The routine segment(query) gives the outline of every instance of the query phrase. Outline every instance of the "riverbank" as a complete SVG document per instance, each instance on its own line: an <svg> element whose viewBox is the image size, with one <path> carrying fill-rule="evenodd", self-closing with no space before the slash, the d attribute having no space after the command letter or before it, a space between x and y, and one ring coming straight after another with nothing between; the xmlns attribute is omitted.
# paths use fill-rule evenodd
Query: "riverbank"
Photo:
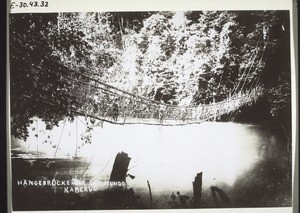
<svg viewBox="0 0 300 213"><path fill-rule="evenodd" d="M199 125L192 125L177 127L146 126L142 125L128 126L117 126L106 123L103 128L95 129L92 138L92 144L86 145L87 155L82 158L59 158L34 156L34 142L27 141L32 151L20 147L14 150L23 150L13 154L12 162L13 204L15 210L103 209L126 208L138 209L156 208L194 208L192 183L197 173L203 172L201 208L236 207L269 207L291 206L291 186L292 182L291 169L291 153L286 150L286 140L281 132L275 130L268 125L251 124L227 122L206 122ZM119 203L109 202L106 193L107 185L101 183L109 180L113 166L115 155L122 151L126 152L131 157L127 174L125 192L124 196ZM71 142L67 134L62 136L61 150L58 154L62 154L64 149L69 150ZM75 179L81 180L81 185L73 185L64 181ZM31 185L22 183L18 185L20 180L32 180ZM149 181L153 198L151 203L147 181ZM39 150L46 150L48 144L39 144ZM35 181L46 181L46 186L39 186L39 182L35 185ZM48 185L47 181L61 181ZM180 202L180 196L184 197L185 203ZM80 154L85 154L83 149Z"/></svg>

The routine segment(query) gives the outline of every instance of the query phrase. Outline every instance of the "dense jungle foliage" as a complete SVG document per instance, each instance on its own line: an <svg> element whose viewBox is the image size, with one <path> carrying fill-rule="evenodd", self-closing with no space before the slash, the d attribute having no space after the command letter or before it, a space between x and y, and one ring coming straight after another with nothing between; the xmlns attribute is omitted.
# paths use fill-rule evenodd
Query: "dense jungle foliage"
<svg viewBox="0 0 300 213"><path fill-rule="evenodd" d="M33 122L32 117L36 116L44 120L50 129L65 117L74 118L73 110L81 107L82 98L72 95L74 83L63 76L71 76L78 72L132 93L169 104L185 106L203 104L222 100L231 94L248 90L260 85L265 87L270 115L283 119L290 118L291 90L289 12L285 11L187 11L185 12L133 12L30 14L11 14L9 27L10 51L11 129L13 136L24 139L28 137L27 127Z"/></svg>

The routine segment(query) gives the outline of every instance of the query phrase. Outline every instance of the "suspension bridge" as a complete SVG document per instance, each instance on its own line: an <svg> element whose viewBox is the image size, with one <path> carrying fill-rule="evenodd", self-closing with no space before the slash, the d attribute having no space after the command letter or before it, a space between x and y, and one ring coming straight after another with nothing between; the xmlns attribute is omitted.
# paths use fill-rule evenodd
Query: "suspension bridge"
<svg viewBox="0 0 300 213"><path fill-rule="evenodd" d="M243 69L240 79L235 83L235 87L231 90L223 100L206 104L183 106L168 104L137 95L108 84L91 75L74 70L70 72L61 73L61 78L66 79L72 86L70 93L77 100L80 105L71 110L75 115L85 116L105 122L116 124L138 124L159 125L172 126L176 125L195 124L211 120L215 120L223 115L235 112L240 108L246 105L250 105L258 100L264 93L264 88L261 83L262 71L256 72L257 67L254 66L254 62L258 60L258 65L261 63L268 43L267 40L259 53L256 49L262 40L262 36L257 42L256 47L251 51L251 55L248 60L248 65ZM255 77L251 76L252 80L246 83L247 79L250 77L251 73L256 73Z"/></svg>
<svg viewBox="0 0 300 213"><path fill-rule="evenodd" d="M117 124L137 124L160 125L164 125L168 126L177 125L194 124L216 119L225 114L236 112L240 107L251 104L257 101L259 97L263 95L264 91L261 81L262 72L260 72L251 80L247 89L245 89L246 81L251 72L255 72L257 68L253 65L256 60L259 64L261 63L268 43L268 40L264 45L259 54L256 49L262 40L261 36L252 52L248 62L248 66L243 71L240 79L236 84L232 91L228 93L227 97L221 101L205 104L186 106L180 106L167 104L137 95L120 89L114 86L105 83L88 75L75 71L65 77L73 84L74 89L72 94L84 104L78 109L74 110L73 113L86 116L105 122Z"/></svg>
<svg viewBox="0 0 300 213"><path fill-rule="evenodd" d="M244 91L240 91L233 94L229 93L227 98L221 101L207 104L202 104L194 106L180 106L168 104L153 100L133 94L102 82L80 73L81 78L80 80L72 78L71 80L77 84L73 93L78 98L84 103L79 109L72 111L76 114L85 116L105 122L117 124L138 124L159 125L170 126L177 125L194 124L216 119L225 114L228 114L237 110L242 106L249 105L257 101L260 96L263 95L263 87L258 85L250 89Z"/></svg>
<svg viewBox="0 0 300 213"><path fill-rule="evenodd" d="M76 118L76 133L76 145L74 159L78 156L77 150L79 146L77 116L83 116L91 118L91 121L101 121L96 123L92 122L92 127L105 122L121 125L128 124L143 124L150 125L173 126L193 124L199 124L206 121L216 120L223 115L230 115L230 113L236 114L239 108L245 106L249 106L256 102L264 93L264 88L261 82L262 71L257 73L256 77L252 77L250 82L246 82L251 72L254 61L258 58L257 57L255 50L249 60L251 65L244 69L240 79L235 85L232 91L228 92L227 97L220 101L203 104L183 106L168 104L137 95L106 83L90 75L74 70L66 72L60 76L72 85L72 89L70 90L71 96L75 97L79 104L71 110L74 114ZM55 147L54 158L55 158L59 149L62 139L66 119L65 118L58 142ZM87 166L82 173L82 176L86 172L93 158L93 154ZM259 61L261 62L265 48L264 48ZM37 157L38 155L38 143L39 139L37 136ZM38 122L37 120L36 132L38 136ZM74 172L76 166L74 164ZM52 103L44 102L46 104Z"/></svg>

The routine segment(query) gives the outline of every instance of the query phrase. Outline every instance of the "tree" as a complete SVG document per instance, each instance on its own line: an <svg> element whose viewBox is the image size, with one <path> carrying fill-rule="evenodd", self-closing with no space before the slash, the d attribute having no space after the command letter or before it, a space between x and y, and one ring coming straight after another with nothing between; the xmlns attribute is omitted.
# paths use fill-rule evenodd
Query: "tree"
<svg viewBox="0 0 300 213"><path fill-rule="evenodd" d="M144 81L144 88L150 88L145 94L151 98L155 98L160 97L166 102L183 105L189 105L194 102L207 102L212 101L211 96L207 96L205 100L193 100L197 97L198 89L204 85L199 85L201 78L206 85L205 93L210 94L221 94L221 92L226 90L220 83L223 72L224 64L224 58L228 57L230 49L230 42L231 28L236 25L233 14L226 12L193 12L193 19L190 12L177 12L175 13L156 13L145 20L140 32L136 35L138 48L138 69L144 71L144 76L147 76L147 82ZM158 92L162 94L157 96Z"/></svg>
<svg viewBox="0 0 300 213"><path fill-rule="evenodd" d="M11 109L11 132L13 136L24 139L28 138L28 126L33 122L32 118L36 116L46 122L48 129L57 124L61 119L67 116L71 118L74 117L72 111L78 103L75 98L71 94L71 84L64 76L69 72L68 68L60 63L59 57L53 53L53 47L64 49L67 52L70 48L70 44L78 43L78 47L74 50L77 54L84 43L81 42L81 35L77 35L72 37L67 33L58 33L56 26L57 18L57 14L15 14L10 16L10 23L9 27L10 31L10 83L11 93L10 97ZM69 42L63 42L69 40Z"/></svg>
<svg viewBox="0 0 300 213"><path fill-rule="evenodd" d="M31 14L18 14L10 15L11 108L12 124L12 135L25 139L28 135L27 128L35 116L42 118L50 128L66 116L72 119L74 111L95 103L94 97L100 94L94 86L90 91L88 85L95 79L150 99L181 106L204 104L225 99L228 95L246 91L263 84L267 88L272 114L287 114L284 110L290 106L290 93L289 34L288 13L279 11L262 11L240 12L218 11L177 11L179 12L89 13ZM97 98L103 102L109 101L109 98Z"/></svg>

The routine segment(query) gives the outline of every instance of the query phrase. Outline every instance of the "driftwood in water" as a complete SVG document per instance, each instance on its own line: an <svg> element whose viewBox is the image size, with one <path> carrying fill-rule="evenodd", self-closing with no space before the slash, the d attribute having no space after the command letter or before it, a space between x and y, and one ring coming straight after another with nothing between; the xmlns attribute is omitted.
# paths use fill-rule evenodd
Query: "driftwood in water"
<svg viewBox="0 0 300 213"><path fill-rule="evenodd" d="M115 159L115 160L111 174L110 179L111 183L113 181L121 182L125 182L126 177L128 169L129 163L131 159L128 155L127 153L121 152L122 153L118 153Z"/></svg>
<svg viewBox="0 0 300 213"><path fill-rule="evenodd" d="M202 172L201 172L197 174L193 183L194 200L194 206L196 207L200 207L201 205L202 188Z"/></svg>

